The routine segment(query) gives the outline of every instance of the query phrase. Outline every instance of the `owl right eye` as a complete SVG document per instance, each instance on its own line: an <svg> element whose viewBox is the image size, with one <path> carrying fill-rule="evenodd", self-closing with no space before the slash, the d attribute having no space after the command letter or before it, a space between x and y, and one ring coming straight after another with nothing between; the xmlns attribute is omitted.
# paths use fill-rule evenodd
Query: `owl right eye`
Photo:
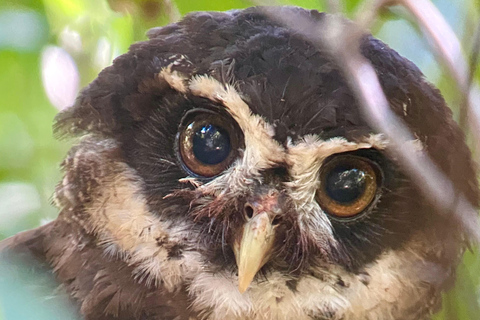
<svg viewBox="0 0 480 320"><path fill-rule="evenodd" d="M217 175L224 171L234 161L239 146L237 128L231 120L217 114L210 110L203 110L201 111L196 111L188 115L182 123L178 138L178 147L180 158L183 164L188 171L195 175L203 177L212 177Z"/></svg>
<svg viewBox="0 0 480 320"><path fill-rule="evenodd" d="M320 188L317 193L317 199L324 210L333 216L341 218L349 218L361 213L370 206L376 196L381 183L382 178L380 168L367 158L351 155L337 155L324 163L320 172Z"/></svg>

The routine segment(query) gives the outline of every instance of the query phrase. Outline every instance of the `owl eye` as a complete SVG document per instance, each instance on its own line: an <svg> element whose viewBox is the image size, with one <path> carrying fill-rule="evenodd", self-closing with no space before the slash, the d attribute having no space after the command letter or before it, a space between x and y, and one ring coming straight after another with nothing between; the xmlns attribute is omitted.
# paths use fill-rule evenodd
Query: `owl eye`
<svg viewBox="0 0 480 320"><path fill-rule="evenodd" d="M325 211L334 216L341 217L352 217L364 211L373 201L377 193L380 170L371 160L362 157L351 155L338 155L325 162L322 166L320 173L320 187L317 193L317 199L320 205Z"/></svg>
<svg viewBox="0 0 480 320"><path fill-rule="evenodd" d="M227 119L209 110L196 111L192 114L188 114L184 121L179 133L178 145L181 160L188 171L196 175L204 177L212 177L222 172L231 164L235 157L238 147L238 140L235 135L236 129L234 125Z"/></svg>

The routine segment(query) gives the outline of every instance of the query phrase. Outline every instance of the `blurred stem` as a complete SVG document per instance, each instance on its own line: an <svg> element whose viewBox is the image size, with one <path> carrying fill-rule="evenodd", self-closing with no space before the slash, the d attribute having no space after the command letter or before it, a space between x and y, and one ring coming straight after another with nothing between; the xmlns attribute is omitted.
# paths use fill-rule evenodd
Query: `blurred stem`
<svg viewBox="0 0 480 320"><path fill-rule="evenodd" d="M472 51L470 57L469 65L468 84L468 92L472 87L473 82L478 66L480 50L480 22L479 20L475 33L474 42L472 47ZM467 136L469 127L467 124L468 110L468 96L464 96L461 105L460 109L459 124L464 131Z"/></svg>

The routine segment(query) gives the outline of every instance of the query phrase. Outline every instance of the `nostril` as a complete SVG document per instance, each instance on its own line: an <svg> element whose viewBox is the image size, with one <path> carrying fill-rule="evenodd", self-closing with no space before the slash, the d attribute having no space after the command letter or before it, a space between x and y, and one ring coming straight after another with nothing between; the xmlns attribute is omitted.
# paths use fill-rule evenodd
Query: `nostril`
<svg viewBox="0 0 480 320"><path fill-rule="evenodd" d="M272 222L272 225L278 225L280 223L281 219L281 217L277 215L278 216L275 216Z"/></svg>
<svg viewBox="0 0 480 320"><path fill-rule="evenodd" d="M251 219L253 217L254 211L254 210L251 205L247 203L248 204L245 204L244 212L247 219Z"/></svg>

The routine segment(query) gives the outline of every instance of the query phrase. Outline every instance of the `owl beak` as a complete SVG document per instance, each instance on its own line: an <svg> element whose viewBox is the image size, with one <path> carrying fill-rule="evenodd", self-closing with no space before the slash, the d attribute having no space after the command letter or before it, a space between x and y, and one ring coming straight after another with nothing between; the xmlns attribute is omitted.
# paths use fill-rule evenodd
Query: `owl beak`
<svg viewBox="0 0 480 320"><path fill-rule="evenodd" d="M238 268L239 288L240 293L244 293L246 291L256 274L260 269L267 262L270 257L271 250L273 246L275 235L275 231L271 221L271 218L267 212L261 212L253 217L245 223L241 240L234 244L234 252Z"/></svg>

